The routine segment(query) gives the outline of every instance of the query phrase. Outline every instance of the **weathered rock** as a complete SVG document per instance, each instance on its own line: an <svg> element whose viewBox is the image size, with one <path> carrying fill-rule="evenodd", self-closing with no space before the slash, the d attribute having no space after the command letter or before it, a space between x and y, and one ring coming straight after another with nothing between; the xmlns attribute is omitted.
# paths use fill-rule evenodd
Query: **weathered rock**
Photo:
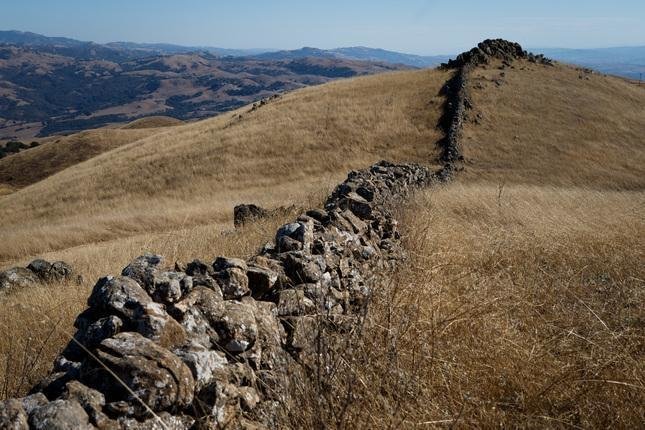
<svg viewBox="0 0 645 430"><path fill-rule="evenodd" d="M63 430L76 429L83 430L92 428L89 422L89 417L81 405L77 402L73 400L65 400L59 399L46 404L34 410L29 419L30 428L37 430Z"/></svg>
<svg viewBox="0 0 645 430"><path fill-rule="evenodd" d="M35 273L28 269L19 267L15 267L0 273L0 293L6 292L34 285L40 284L41 280Z"/></svg>
<svg viewBox="0 0 645 430"><path fill-rule="evenodd" d="M219 309L222 299L221 291L218 293L206 287L197 287L192 291L179 302L175 304L170 308L170 312L182 325L192 342L197 343L209 349L219 344L220 338L216 329L211 325L211 321L219 316L213 316L213 310Z"/></svg>
<svg viewBox="0 0 645 430"><path fill-rule="evenodd" d="M35 409L48 403L49 401L43 393L39 392L27 396L21 399L22 405L27 415L30 415Z"/></svg>
<svg viewBox="0 0 645 430"><path fill-rule="evenodd" d="M211 350L204 347L198 344L194 344L174 351L191 370L194 378L196 391L200 391L206 386L212 383L216 376L228 363L225 354L219 351Z"/></svg>
<svg viewBox="0 0 645 430"><path fill-rule="evenodd" d="M62 400L72 400L78 402L83 408L87 414L91 424L103 428L109 428L112 424L109 419L102 411L103 406L105 406L105 396L101 393L84 385L77 381L71 381L66 384L65 391L62 396Z"/></svg>
<svg viewBox="0 0 645 430"><path fill-rule="evenodd" d="M195 384L191 371L176 355L137 333L124 332L103 341L97 350L97 356L107 366L153 411L178 411L192 403ZM133 406L132 413L141 418L148 414L144 406L126 389L114 381L113 377L94 362L88 361L85 366L83 380L87 385L104 393L112 401L126 401Z"/></svg>
<svg viewBox="0 0 645 430"><path fill-rule="evenodd" d="M325 259L319 255L310 255L300 252L288 252L284 257L285 272L296 285L303 283L316 282L320 280L326 267Z"/></svg>
<svg viewBox="0 0 645 430"><path fill-rule="evenodd" d="M131 418L120 418L118 421L118 429L137 430L179 430L192 429L196 419L186 415L172 415L166 412L161 412L155 417L147 419L143 421Z"/></svg>
<svg viewBox="0 0 645 430"><path fill-rule="evenodd" d="M225 301L220 303L217 309L212 309L210 317L211 325L215 327L219 335L221 344L227 351L234 354L238 354L247 350L252 347L256 340L258 332L253 303L253 301L238 302L236 301Z"/></svg>
<svg viewBox="0 0 645 430"><path fill-rule="evenodd" d="M149 292L155 301L167 303L173 303L177 301L181 298L183 292L192 288L192 278L186 276L185 274L176 272L158 272L153 275L153 284Z"/></svg>
<svg viewBox="0 0 645 430"><path fill-rule="evenodd" d="M258 206L253 204L241 204L234 207L234 223L235 227L240 227L247 223L247 222L266 217L271 213L269 211Z"/></svg>
<svg viewBox="0 0 645 430"><path fill-rule="evenodd" d="M278 316L294 316L311 314L315 312L316 308L315 304L310 299L306 297L303 290L289 289L291 290L284 290L279 293L279 299L277 307Z"/></svg>
<svg viewBox="0 0 645 430"><path fill-rule="evenodd" d="M247 272L249 287L252 293L253 297L258 298L263 296L271 290L276 284L278 280L278 274L274 271L270 269L253 265L250 265Z"/></svg>
<svg viewBox="0 0 645 430"><path fill-rule="evenodd" d="M147 288L153 284L155 274L159 269L164 260L162 256L151 254L145 254L142 256L138 257L122 270L122 276L126 276L133 279L138 282L140 286Z"/></svg>
<svg viewBox="0 0 645 430"><path fill-rule="evenodd" d="M16 399L11 399L0 402L0 428L8 430L29 430L27 415L20 401Z"/></svg>
<svg viewBox="0 0 645 430"><path fill-rule="evenodd" d="M219 272L216 279L221 289L223 295L225 300L240 299L243 297L250 294L249 283L245 270L237 267L230 267Z"/></svg>
<svg viewBox="0 0 645 430"><path fill-rule="evenodd" d="M213 271L210 266L200 260L196 259L189 263L186 267L186 274L190 276L197 276L201 275L203 276L208 275L212 275Z"/></svg>
<svg viewBox="0 0 645 430"><path fill-rule="evenodd" d="M145 305L141 310L141 314L138 314L135 320L137 332L148 338L158 342L161 346L170 348L184 343L186 339L186 333L182 326L175 320L167 314L163 306L158 303L152 302Z"/></svg>
<svg viewBox="0 0 645 430"><path fill-rule="evenodd" d="M119 277L113 277L109 276L100 279L94 287L92 292L88 300L88 306L95 312L100 312L106 314L113 314L117 315L126 321L130 321L134 320L143 313L143 309L147 304L152 303L152 299L144 289L132 278L123 276Z"/></svg>
<svg viewBox="0 0 645 430"><path fill-rule="evenodd" d="M235 258L217 257L213 264L213 269L217 272L228 269L233 268L237 268L243 271L247 271L247 265L245 261L239 258Z"/></svg>

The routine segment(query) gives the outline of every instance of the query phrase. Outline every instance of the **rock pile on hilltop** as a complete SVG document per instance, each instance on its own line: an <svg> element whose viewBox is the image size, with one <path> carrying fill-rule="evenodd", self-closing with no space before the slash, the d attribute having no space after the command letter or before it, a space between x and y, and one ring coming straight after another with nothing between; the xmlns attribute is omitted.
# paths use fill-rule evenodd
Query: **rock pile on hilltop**
<svg viewBox="0 0 645 430"><path fill-rule="evenodd" d="M552 61L542 55L535 55L524 50L520 44L502 39L487 39L479 44L474 48L457 56L455 60L450 60L446 63L442 64L442 67L450 69L457 69L467 65L474 66L488 64L491 59L497 59L508 62L519 59L525 59L534 62L545 64L552 64Z"/></svg>
<svg viewBox="0 0 645 430"><path fill-rule="evenodd" d="M410 191L437 179L428 169L417 165L397 165L381 162L366 170L352 172L327 200L325 207L304 212L293 222L278 228L274 240L248 261L220 257L210 264L197 260L168 269L160 256L146 255L135 259L118 276L99 279L88 299L88 308L77 317L75 336L56 361L53 372L25 398L0 402L0 428L178 428L243 425L270 428L284 394L286 371L304 361L303 351L311 349L317 318L333 321L336 326L350 325L363 310L374 286L369 280L402 256L397 225L390 208Z"/></svg>

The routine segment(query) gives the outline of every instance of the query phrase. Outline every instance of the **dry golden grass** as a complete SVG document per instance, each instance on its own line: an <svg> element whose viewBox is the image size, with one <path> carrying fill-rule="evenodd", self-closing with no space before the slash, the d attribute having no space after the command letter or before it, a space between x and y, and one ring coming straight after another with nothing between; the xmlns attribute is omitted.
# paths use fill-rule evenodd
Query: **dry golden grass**
<svg viewBox="0 0 645 430"><path fill-rule="evenodd" d="M126 130L105 128L80 132L66 137L48 138L38 147L26 150L14 155L0 159L0 186L10 186L14 188L21 188L43 180L54 174L105 152L159 132L159 129L150 128Z"/></svg>
<svg viewBox="0 0 645 430"><path fill-rule="evenodd" d="M598 187L613 189L635 189L643 187L645 171L645 88L631 85L622 79L594 74L582 75L580 71L567 67L546 67L518 61L514 69L499 70L493 66L475 71L471 95L475 110L469 114L472 121L479 112L481 125L468 123L464 135L463 151L467 161L465 177L475 181L518 183L540 183L569 186ZM502 86L497 86L492 80L500 77L501 72L505 74Z"/></svg>
<svg viewBox="0 0 645 430"><path fill-rule="evenodd" d="M296 380L288 424L294 427L430 428L435 427L640 427L645 420L643 309L645 176L643 172L644 90L616 79L593 76L587 82L571 69L518 65L515 70L505 70L505 84L472 91L475 108L482 114L481 125L467 122L464 145L467 162L456 183L420 194L402 214L405 244L410 253L409 263L376 293L366 321L351 348L344 349L330 386ZM199 257L208 260L218 254L245 256L253 252L283 219L272 219L241 232L230 232L232 205L245 201L271 207L282 205L316 206L330 188L352 168L361 167L379 159L430 162L436 157L437 123L442 100L436 95L448 74L436 71L417 71L341 81L287 95L250 114L245 109L205 121L176 127L103 154L0 199L0 267L41 256L68 260L89 279L83 286L31 290L11 295L2 303L0 353L10 365L0 376L3 396L18 394L48 370L48 365L65 342L75 314L82 309L91 284L99 276L116 272L132 258L146 251L165 253L169 262ZM499 69L477 72L487 76L499 76ZM45 320L59 321L55 333Z"/></svg>
<svg viewBox="0 0 645 430"><path fill-rule="evenodd" d="M150 116L138 119L120 127L122 129L135 129L156 128L163 127L180 125L184 123L184 121L174 118L166 116Z"/></svg>
<svg viewBox="0 0 645 430"><path fill-rule="evenodd" d="M435 71L417 71L381 75L338 82L289 94L251 113L246 108L205 121L171 128L77 164L0 200L0 238L0 267L47 253L85 245L231 221L233 205L246 201L272 206L301 202L304 197L343 178L349 169L365 166L382 158L419 161L432 159L437 151L432 143L440 136L436 126L440 112L441 98L437 95L448 73ZM125 263L124 259L114 262L118 268ZM130 134L136 130L121 130Z"/></svg>
<svg viewBox="0 0 645 430"><path fill-rule="evenodd" d="M406 211L402 224L405 228L405 242L411 256L407 266L375 295L365 324L352 349L344 349L330 385L316 385L310 380L296 381L294 410L287 422L292 427L393 428L510 428L639 428L645 420L645 352L644 316L645 282L642 209L645 204L644 192L622 192L516 185L502 189L488 185L455 184L421 194Z"/></svg>

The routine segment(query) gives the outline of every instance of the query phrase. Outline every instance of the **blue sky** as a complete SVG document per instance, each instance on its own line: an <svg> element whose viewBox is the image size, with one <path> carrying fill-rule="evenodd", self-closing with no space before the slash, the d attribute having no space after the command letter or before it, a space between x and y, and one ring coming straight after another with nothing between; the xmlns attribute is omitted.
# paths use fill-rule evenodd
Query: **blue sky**
<svg viewBox="0 0 645 430"><path fill-rule="evenodd" d="M306 46L325 48L361 45L421 54L453 53L470 47L486 37L502 37L520 42L527 47L600 47L645 45L645 0L540 0L524 1L520 0L458 1L453 0L351 1L328 0L315 2L282 0L271 1L167 0L114 0L106 1L76 0L0 0L0 30L14 29L100 42L117 41L156 42L236 48L271 48L290 49Z"/></svg>

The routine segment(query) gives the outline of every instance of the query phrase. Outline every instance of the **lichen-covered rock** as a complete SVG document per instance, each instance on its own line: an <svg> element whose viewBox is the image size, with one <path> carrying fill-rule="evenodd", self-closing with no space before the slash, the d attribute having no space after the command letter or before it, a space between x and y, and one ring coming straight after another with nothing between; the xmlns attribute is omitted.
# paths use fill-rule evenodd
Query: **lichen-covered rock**
<svg viewBox="0 0 645 430"><path fill-rule="evenodd" d="M216 347L220 342L220 337L218 332L211 322L218 318L219 313L213 311L220 308L222 300L221 292L218 293L206 287L197 287L187 295L179 302L174 305L169 309L173 316L180 322L191 342L199 344L208 349Z"/></svg>
<svg viewBox="0 0 645 430"><path fill-rule="evenodd" d="M194 378L196 391L199 391L213 381L218 373L228 364L225 354L219 351L208 349L198 344L193 344L174 351L191 370Z"/></svg>
<svg viewBox="0 0 645 430"><path fill-rule="evenodd" d="M126 276L133 279L139 283L142 287L146 288L152 285L154 280L154 276L160 268L160 267L163 262L163 257L152 254L145 254L142 256L138 257L122 270L122 276Z"/></svg>
<svg viewBox="0 0 645 430"><path fill-rule="evenodd" d="M152 303L152 299L136 280L127 276L115 277L108 276L100 279L94 287L92 292L88 300L88 306L95 312L102 312L106 314L114 314L126 321L130 321L134 320L143 313L143 308L150 303Z"/></svg>
<svg viewBox="0 0 645 430"><path fill-rule="evenodd" d="M247 350L252 347L256 340L258 332L253 301L238 302L236 301L225 301L220 303L219 307L213 310L211 318L211 324L214 325L219 334L221 345L229 352L233 354L238 354Z"/></svg>
<svg viewBox="0 0 645 430"><path fill-rule="evenodd" d="M221 270L217 275L216 279L221 289L224 299L229 300L236 299L238 300L245 296L250 294L249 283L247 275L244 269L237 267L228 267L228 268Z"/></svg>
<svg viewBox="0 0 645 430"><path fill-rule="evenodd" d="M313 301L306 297L304 291L299 289L292 289L288 290L284 290L279 293L279 298L277 308L278 316L289 316L304 315L314 313L316 309L316 306Z"/></svg>
<svg viewBox="0 0 645 430"><path fill-rule="evenodd" d="M35 273L28 269L19 267L15 267L0 273L0 294L14 290L30 286L40 284L40 278Z"/></svg>
<svg viewBox="0 0 645 430"><path fill-rule="evenodd" d="M102 342L97 350L97 357L109 368L153 411L179 411L192 403L195 387L194 378L189 368L175 354L137 333L124 332ZM143 417L149 413L130 392L114 381L113 377L97 364L88 360L84 366L82 381L87 385L102 392L110 402L125 401L132 405L132 411L136 416Z"/></svg>
<svg viewBox="0 0 645 430"><path fill-rule="evenodd" d="M29 430L27 415L20 401L16 399L11 399L0 402L0 428L8 430Z"/></svg>
<svg viewBox="0 0 645 430"><path fill-rule="evenodd" d="M89 417L81 405L76 400L65 400L59 399L46 404L34 410L29 418L30 428L36 430L67 430L71 429L88 430L93 428L89 422Z"/></svg>

